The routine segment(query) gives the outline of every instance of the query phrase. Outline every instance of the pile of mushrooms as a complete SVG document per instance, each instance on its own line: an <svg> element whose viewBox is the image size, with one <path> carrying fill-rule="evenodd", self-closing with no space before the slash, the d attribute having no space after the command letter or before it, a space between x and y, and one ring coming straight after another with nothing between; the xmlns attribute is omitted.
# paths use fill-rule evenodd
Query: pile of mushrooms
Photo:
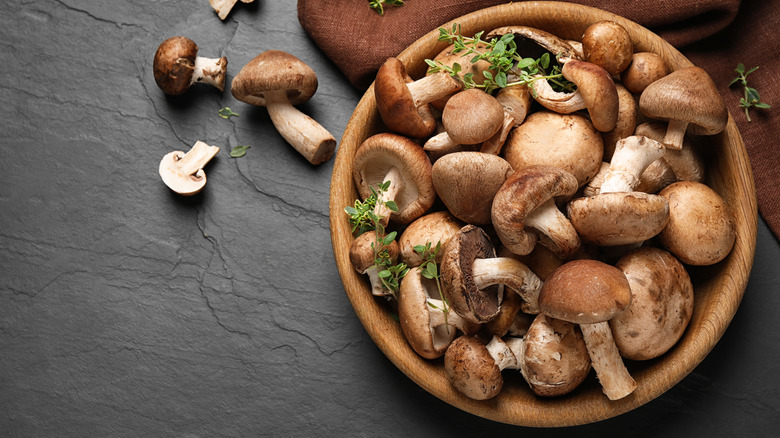
<svg viewBox="0 0 780 438"><path fill-rule="evenodd" d="M504 384L503 373L517 370L536 395L550 397L572 392L593 372L610 401L629 397L638 385L630 374L631 362L655 359L674 348L692 318L694 293L688 267L717 264L729 255L735 240L734 218L727 201L705 183L706 138L724 130L729 115L707 72L695 66L672 71L657 54L635 51L629 32L618 23L605 21L588 26L579 41L570 41L527 26L508 26L486 33L488 38L514 34L519 50L549 52L562 67L562 75L577 86L574 92L556 91L545 79L488 93L479 88L464 89L463 81L439 71L415 80L409 77L402 62L392 57L379 69L374 88L379 113L388 131L369 137L358 149L353 162L353 178L362 199L369 197L380 182L390 181L388 190L380 194L380 204L393 199L396 211L375 210L384 231L398 232L397 259L409 267L397 294L387 294L375 280L371 291L397 315L410 347L426 360L440 361L453 387L468 398L483 400L497 396ZM424 262L413 247L441 247L435 259L438 284L418 266ZM365 247L366 237L356 236L353 252ZM477 76L491 66L474 65L468 71ZM358 271L370 274L370 265L354 263ZM436 59L453 59L451 46Z"/></svg>

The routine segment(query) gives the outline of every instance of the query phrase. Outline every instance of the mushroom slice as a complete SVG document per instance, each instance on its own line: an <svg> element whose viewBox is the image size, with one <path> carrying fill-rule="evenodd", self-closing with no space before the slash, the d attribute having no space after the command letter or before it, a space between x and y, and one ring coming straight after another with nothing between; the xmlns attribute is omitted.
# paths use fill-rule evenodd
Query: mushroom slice
<svg viewBox="0 0 780 438"><path fill-rule="evenodd" d="M196 194L202 190L206 183L206 175L202 168L218 153L219 148L215 146L211 146L201 141L197 141L193 147L186 154L182 151L174 151L165 155L161 161L159 167L159 173L163 181L170 189L179 194L187 196Z"/></svg>
<svg viewBox="0 0 780 438"><path fill-rule="evenodd" d="M614 340L608 321L625 311L631 304L632 296L630 286L623 272L613 266L594 260L583 259L568 262L555 271L542 286L539 298L540 312L550 317L579 324L594 369L606 396L611 400L621 399L629 395L636 387L636 383L625 367Z"/></svg>
<svg viewBox="0 0 780 438"><path fill-rule="evenodd" d="M377 296L389 296L393 293L385 288L379 276L378 268L376 264L376 254L382 251L387 251L388 257L391 262L395 263L399 254L399 244L394 239L389 245L385 245L378 239L375 231L368 231L358 236L350 246L349 255L350 260L357 273L368 275L370 282L372 295ZM380 249L375 251L375 247Z"/></svg>
<svg viewBox="0 0 780 438"><path fill-rule="evenodd" d="M690 278L683 265L670 253L654 247L641 247L619 259L615 266L624 273L630 285L632 296L631 306L623 313L611 319L609 323L617 346L622 357L633 360L648 360L664 354L680 339L692 316L694 300L693 287Z"/></svg>
<svg viewBox="0 0 780 438"><path fill-rule="evenodd" d="M569 393L581 384L587 376L591 368L591 364L586 345L581 331L576 324L539 314L534 319L523 338L523 354L519 361L521 373L533 391L539 396L559 396Z"/></svg>
<svg viewBox="0 0 780 438"><path fill-rule="evenodd" d="M436 262L440 264L443 253L443 248L452 236L461 228L466 224L456 218L448 211L438 211L420 217L409 224L398 239L401 260L409 267L416 267L423 263L422 255L413 249L417 246L423 246L430 244L431 249L435 249L440 244L440 249L436 256Z"/></svg>
<svg viewBox="0 0 780 438"><path fill-rule="evenodd" d="M494 196L504 182L511 173L512 169L508 162L499 156L471 151L448 153L433 163L432 174L433 185L440 199L455 217L467 223L478 225L488 224L491 220L491 208Z"/></svg>
<svg viewBox="0 0 780 438"><path fill-rule="evenodd" d="M366 139L357 150L353 159L353 180L362 199L367 199L380 184L389 181L389 189L383 193L377 204L376 214L386 222L391 220L404 224L408 224L423 214L432 206L436 196L431 177L432 164L420 146L408 138L396 134L380 133ZM389 201L395 201L398 211L390 211L384 204Z"/></svg>
<svg viewBox="0 0 780 438"><path fill-rule="evenodd" d="M561 198L567 199L577 191L578 186L576 178L566 171L556 167L535 165L524 167L512 174L504 183L494 197L491 213L492 223L503 245L512 252L521 255L529 254L533 249L538 239L540 244L551 250L557 257L564 259L572 255L580 247L580 240L576 231L567 218L561 213L556 204L556 199Z"/></svg>
<svg viewBox="0 0 780 438"><path fill-rule="evenodd" d="M660 233L659 238L662 245L684 263L699 266L712 265L724 259L730 252L736 239L735 221L729 204L711 188L702 183L690 181L682 181L671 184L658 193L669 202L669 222Z"/></svg>
<svg viewBox="0 0 780 438"><path fill-rule="evenodd" d="M313 119L294 107L309 100L317 90L318 82L315 72L298 58L286 52L274 50L268 50L258 55L244 66L234 78L231 85L231 93L237 99L252 105L265 106L273 124L282 137L312 164L317 165L331 159L336 147L336 142L333 136L322 126Z"/></svg>
<svg viewBox="0 0 780 438"><path fill-rule="evenodd" d="M228 15L237 2L239 0L209 0L210 4L221 20L225 20ZM255 0L241 0L242 3L251 3Z"/></svg>
<svg viewBox="0 0 780 438"><path fill-rule="evenodd" d="M454 340L445 353L444 364L445 372L452 386L461 393L472 399L479 400L488 400L498 395L503 387L503 377L501 373L502 369L517 369L519 365L518 357L522 356L522 338L513 338L507 341L495 336L486 344L480 338L473 336L461 336Z"/></svg>
<svg viewBox="0 0 780 438"><path fill-rule="evenodd" d="M398 314L401 328L411 347L421 356L427 359L434 359L443 355L450 344L455 338L457 330L470 335L478 331L479 325L465 320L452 310L442 301L434 281L423 277L420 267L416 267L411 269L401 281L398 299Z"/></svg>
<svg viewBox="0 0 780 438"><path fill-rule="evenodd" d="M496 257L495 250L487 235L481 228L471 225L466 225L453 236L445 247L440 269L441 283L445 296L455 311L467 320L477 323L484 323L496 317L499 311L501 300L498 285L504 285L510 288L524 299L523 311L527 313L538 313L537 298L541 282L537 276L524 264L513 258L507 257Z"/></svg>
<svg viewBox="0 0 780 438"><path fill-rule="evenodd" d="M639 100L640 111L646 116L658 120L668 121L668 128L663 143L671 149L681 149L686 130L697 135L714 135L724 130L728 120L728 114L724 100L710 76L702 68L691 66L674 71L648 85L642 93Z"/></svg>
<svg viewBox="0 0 780 438"><path fill-rule="evenodd" d="M224 57L216 59L197 56L198 50L197 44L189 38L178 36L167 39L160 44L155 54L153 64L153 72L156 83L163 92L170 95L180 95L187 91L192 84L199 83L208 83L223 92L228 60Z"/></svg>
<svg viewBox="0 0 780 438"><path fill-rule="evenodd" d="M415 81L407 74L405 66L399 59L392 57L386 60L378 70L374 84L374 93L378 111L382 120L389 129L404 135L415 138L422 138L430 136L435 130L436 122L429 108L429 103L450 95L462 88L462 84L447 73L439 72Z"/></svg>

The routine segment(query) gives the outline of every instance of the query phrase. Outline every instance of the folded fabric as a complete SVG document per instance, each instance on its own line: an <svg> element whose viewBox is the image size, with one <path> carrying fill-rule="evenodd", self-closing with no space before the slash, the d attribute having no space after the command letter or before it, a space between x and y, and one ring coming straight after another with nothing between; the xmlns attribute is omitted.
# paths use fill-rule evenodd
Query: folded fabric
<svg viewBox="0 0 780 438"><path fill-rule="evenodd" d="M761 101L780 107L780 83L776 79L780 61L776 55L780 50L780 36L776 33L780 22L780 2L753 0L716 0L705 2L694 0L662 0L651 3L616 0L580 0L572 2L600 8L625 17L652 30L676 47L695 64L705 69L718 85L739 128L748 151L756 180L759 211L776 237L780 238L780 202L776 185L780 184L780 147L775 146L780 133L775 115L780 109L750 109L751 123L738 103L743 94L742 87L728 85L737 74L733 71L739 62L748 67L761 66L749 76L749 85L760 91ZM366 0L298 0L298 17L302 26L323 51L358 89L366 89L372 82L377 69L386 58L397 54L424 34L457 17L476 10L508 2L504 0L407 0L400 6L384 5L384 15L377 14Z"/></svg>

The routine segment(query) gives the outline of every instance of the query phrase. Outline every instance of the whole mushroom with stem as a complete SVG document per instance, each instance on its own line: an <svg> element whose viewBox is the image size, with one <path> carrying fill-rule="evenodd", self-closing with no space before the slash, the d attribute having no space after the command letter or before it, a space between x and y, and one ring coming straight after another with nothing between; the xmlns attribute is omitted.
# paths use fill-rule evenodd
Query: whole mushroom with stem
<svg viewBox="0 0 780 438"><path fill-rule="evenodd" d="M260 54L246 64L233 79L230 91L235 98L248 104L266 107L273 124L282 137L312 164L317 165L331 159L336 147L336 140L326 129L312 118L293 106L307 102L317 90L318 84L316 73L302 61L290 53L276 50L269 50Z"/></svg>
<svg viewBox="0 0 780 438"><path fill-rule="evenodd" d="M182 36L175 36L167 39L160 44L155 53L153 64L153 72L156 84L165 93L171 95L180 95L186 92L192 84L203 83L211 85L223 92L226 78L227 58L223 57L217 58L209 58L198 56L198 46L193 40Z"/></svg>

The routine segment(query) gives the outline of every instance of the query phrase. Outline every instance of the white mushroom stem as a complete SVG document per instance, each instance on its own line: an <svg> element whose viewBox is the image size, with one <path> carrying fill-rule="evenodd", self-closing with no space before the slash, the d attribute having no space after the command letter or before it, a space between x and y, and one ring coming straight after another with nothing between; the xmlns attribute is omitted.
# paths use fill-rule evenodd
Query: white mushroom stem
<svg viewBox="0 0 780 438"><path fill-rule="evenodd" d="M425 151L442 155L453 152L461 151L461 145L453 140L446 131L443 131L431 137L424 143L423 148Z"/></svg>
<svg viewBox="0 0 780 438"><path fill-rule="evenodd" d="M649 165L663 156L665 151L664 145L647 137L641 136L630 136L618 141L610 164L600 188L600 193L631 192L640 184L641 175Z"/></svg>
<svg viewBox="0 0 780 438"><path fill-rule="evenodd" d="M592 365L601 384L604 394L611 400L618 400L632 393L636 387L636 383L627 371L614 340L608 322L602 322L591 324L581 324L580 326Z"/></svg>
<svg viewBox="0 0 780 438"><path fill-rule="evenodd" d="M333 136L323 127L313 119L300 111L291 104L285 91L265 91L264 95L267 108L272 122L281 136L312 164L316 165L328 160L332 155L336 146L336 142Z"/></svg>
<svg viewBox="0 0 780 438"><path fill-rule="evenodd" d="M584 100L579 90L570 93L558 92L554 91L546 79L536 79L532 84L533 91L532 95L535 100L544 107L557 113L564 114L568 114L587 108Z"/></svg>
<svg viewBox="0 0 780 438"><path fill-rule="evenodd" d="M486 346L487 351L494 360L500 370L509 369L520 369L520 365L523 355L523 345L522 338L509 338L505 341L499 337L494 335L490 342Z"/></svg>
<svg viewBox="0 0 780 438"><path fill-rule="evenodd" d="M182 154L178 154L174 157L175 161L175 167L177 171L182 177L189 176L194 176L198 177L202 172L203 167L214 157L219 150L219 147L211 146L201 141L197 141L187 153Z"/></svg>
<svg viewBox="0 0 780 438"><path fill-rule="evenodd" d="M387 225L392 211L387 207L386 202L393 201L395 200L402 187L402 176L400 170L394 166L388 172L384 177L383 182L389 182L388 189L379 194L375 207L374 212L382 221L382 225Z"/></svg>
<svg viewBox="0 0 780 438"><path fill-rule="evenodd" d="M378 274L378 269L376 265L372 265L363 272L363 274L367 275L370 281L371 287L371 291L372 295L377 296L385 296L389 295L389 291L385 289L381 280Z"/></svg>
<svg viewBox="0 0 780 438"><path fill-rule="evenodd" d="M212 7L218 15L221 20L225 20L225 19L237 2L237 0L209 0L209 2Z"/></svg>
<svg viewBox="0 0 780 438"><path fill-rule="evenodd" d="M221 91L224 89L225 78L225 74L227 66L227 61L225 57L219 58L209 58L196 56L194 64L194 69L190 84L201 83L205 83L213 86L217 88Z"/></svg>
<svg viewBox="0 0 780 438"><path fill-rule="evenodd" d="M688 122L675 120L669 120L667 130L663 142L665 146L671 149L678 150L682 149L685 134L688 126Z"/></svg>
<svg viewBox="0 0 780 438"><path fill-rule="evenodd" d="M419 108L429 103L448 96L462 88L460 82L447 73L441 72L426 76L413 82L406 84L411 94L415 106Z"/></svg>
<svg viewBox="0 0 780 438"><path fill-rule="evenodd" d="M495 155L499 155L511 129L515 126L515 117L507 111L505 111L503 123L501 129L489 139L482 143L480 150L480 152Z"/></svg>
<svg viewBox="0 0 780 438"><path fill-rule="evenodd" d="M541 244L555 253L568 252L567 248L577 248L580 244L580 239L576 230L571 223L559 209L555 203L554 198L550 198L528 214L525 223L526 227L532 227L540 233L540 244Z"/></svg>
<svg viewBox="0 0 780 438"><path fill-rule="evenodd" d="M534 314L539 314L538 297L543 282L523 263L513 258L507 257L488 258L475 259L472 266L472 274L475 285L480 290L493 285L504 285L512 289L522 298L524 302L521 308L525 313Z"/></svg>

